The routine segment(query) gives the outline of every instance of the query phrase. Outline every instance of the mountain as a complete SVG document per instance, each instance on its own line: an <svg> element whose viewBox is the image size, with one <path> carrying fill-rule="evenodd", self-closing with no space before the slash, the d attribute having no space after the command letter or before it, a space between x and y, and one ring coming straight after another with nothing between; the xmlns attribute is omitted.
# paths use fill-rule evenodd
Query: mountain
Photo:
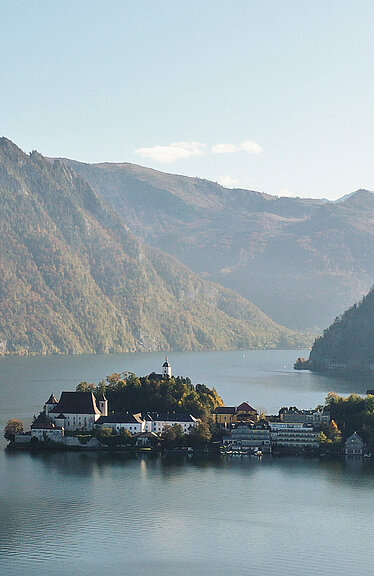
<svg viewBox="0 0 374 576"><path fill-rule="evenodd" d="M327 371L357 374L369 373L373 376L374 356L374 288L372 288L366 297L350 308L340 316L324 331L323 335L315 340L307 364L301 367L323 372Z"/></svg>
<svg viewBox="0 0 374 576"><path fill-rule="evenodd" d="M0 141L0 197L1 201L0 224L0 350L2 354L109 352L180 349L185 350L291 346L304 342L297 334L276 324L249 301L229 290L202 280L174 258L161 252L158 248L145 246L133 235L121 218L108 208L87 182L70 167L58 160L48 160L35 151L28 156L9 140L3 137Z"/></svg>
<svg viewBox="0 0 374 576"><path fill-rule="evenodd" d="M131 230L148 244L157 247L176 257L202 277L229 287L253 302L278 322L296 329L308 329L328 325L338 313L367 292L374 281L374 194L362 189L335 203L322 200L278 197L249 190L223 188L219 184L200 179L168 174L131 164L86 164L68 160L63 160L86 179L95 190L125 221Z"/></svg>

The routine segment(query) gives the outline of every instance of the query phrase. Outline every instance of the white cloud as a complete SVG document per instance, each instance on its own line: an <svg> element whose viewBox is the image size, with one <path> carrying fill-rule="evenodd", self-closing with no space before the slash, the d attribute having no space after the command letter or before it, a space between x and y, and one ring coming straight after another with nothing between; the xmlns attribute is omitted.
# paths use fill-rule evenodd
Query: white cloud
<svg viewBox="0 0 374 576"><path fill-rule="evenodd" d="M180 159L187 159L194 156L200 156L205 154L205 150L206 144L195 142L177 142L166 146L158 145L150 147L146 147L135 150L135 153L144 158L149 158L161 163L170 163Z"/></svg>
<svg viewBox="0 0 374 576"><path fill-rule="evenodd" d="M250 140L246 140L240 144L240 149L250 154L258 154L262 152L263 152L263 149L260 145L255 142Z"/></svg>
<svg viewBox="0 0 374 576"><path fill-rule="evenodd" d="M235 179L228 175L225 176L220 176L217 181L218 181L219 185L220 183L223 187L228 188L233 188L237 187L240 183L239 181Z"/></svg>
<svg viewBox="0 0 374 576"><path fill-rule="evenodd" d="M161 163L171 163L177 160L186 159L196 156L201 156L207 153L207 145L203 143L182 141L166 145L157 145L149 147L142 147L133 152L141 157L151 159ZM250 140L247 140L239 144L222 143L211 146L211 154L229 154L241 152L246 152L250 154L258 154L263 152L263 148L255 142Z"/></svg>
<svg viewBox="0 0 374 576"><path fill-rule="evenodd" d="M222 154L233 153L238 151L238 146L231 144L218 144L212 146L212 153L215 154Z"/></svg>
<svg viewBox="0 0 374 576"><path fill-rule="evenodd" d="M237 145L229 143L223 143L212 146L212 154L226 154L244 151L250 154L258 154L263 152L263 148L255 142L250 140L247 140Z"/></svg>

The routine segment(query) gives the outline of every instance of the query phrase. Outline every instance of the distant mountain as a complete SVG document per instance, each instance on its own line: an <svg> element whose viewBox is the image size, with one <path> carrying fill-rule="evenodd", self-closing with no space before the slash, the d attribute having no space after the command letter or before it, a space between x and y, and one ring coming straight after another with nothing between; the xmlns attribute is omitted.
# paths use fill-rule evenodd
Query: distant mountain
<svg viewBox="0 0 374 576"><path fill-rule="evenodd" d="M374 375L374 287L361 301L350 308L341 316L337 317L331 326L324 331L323 335L315 340L310 355L309 362L305 367L313 370L325 372L325 371L357 374L368 373Z"/></svg>
<svg viewBox="0 0 374 576"><path fill-rule="evenodd" d="M330 323L336 315L367 292L374 281L374 194L362 189L335 203L310 199L277 197L253 191L238 189L230 190L210 181L164 173L131 164L87 164L64 160L87 180L97 193L121 215L131 230L147 243L175 256L201 276L229 287L255 303L278 322L299 329L322 327Z"/></svg>
<svg viewBox="0 0 374 576"><path fill-rule="evenodd" d="M36 152L26 155L9 140L2 138L0 144L0 344L0 353L67 353L181 349L185 350L291 346L304 343L302 338L275 323L250 302L230 290L202 280L174 258L153 247L145 247L127 228L122 219L109 209L84 179L70 167L58 160L48 160Z"/></svg>
<svg viewBox="0 0 374 576"><path fill-rule="evenodd" d="M368 194L366 193L373 194L373 192L371 191L365 190L363 189L359 189L359 190L346 194L343 196L332 202L337 203L343 202L351 198L355 195L361 196L363 194Z"/></svg>

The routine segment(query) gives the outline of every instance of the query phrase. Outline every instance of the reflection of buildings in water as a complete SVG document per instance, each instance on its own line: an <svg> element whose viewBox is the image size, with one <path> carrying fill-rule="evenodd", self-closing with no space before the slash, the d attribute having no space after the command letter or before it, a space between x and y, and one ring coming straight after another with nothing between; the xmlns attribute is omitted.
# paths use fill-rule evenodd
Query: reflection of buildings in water
<svg viewBox="0 0 374 576"><path fill-rule="evenodd" d="M343 458L345 459L344 460L345 468L350 470L351 471L357 471L361 472L363 468L364 464L364 461L361 455L348 455Z"/></svg>

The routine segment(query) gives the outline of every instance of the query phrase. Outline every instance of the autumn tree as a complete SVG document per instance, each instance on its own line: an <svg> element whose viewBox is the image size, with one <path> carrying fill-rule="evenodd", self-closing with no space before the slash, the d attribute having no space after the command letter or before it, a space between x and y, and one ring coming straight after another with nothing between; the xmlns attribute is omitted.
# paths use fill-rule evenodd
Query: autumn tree
<svg viewBox="0 0 374 576"><path fill-rule="evenodd" d="M9 441L14 441L16 433L17 434L22 434L23 432L23 425L21 421L15 418L14 419L10 419L6 425L4 431L4 437Z"/></svg>
<svg viewBox="0 0 374 576"><path fill-rule="evenodd" d="M81 382L76 386L76 391L79 392L95 392L96 388L96 385L93 383L89 383L85 381Z"/></svg>

